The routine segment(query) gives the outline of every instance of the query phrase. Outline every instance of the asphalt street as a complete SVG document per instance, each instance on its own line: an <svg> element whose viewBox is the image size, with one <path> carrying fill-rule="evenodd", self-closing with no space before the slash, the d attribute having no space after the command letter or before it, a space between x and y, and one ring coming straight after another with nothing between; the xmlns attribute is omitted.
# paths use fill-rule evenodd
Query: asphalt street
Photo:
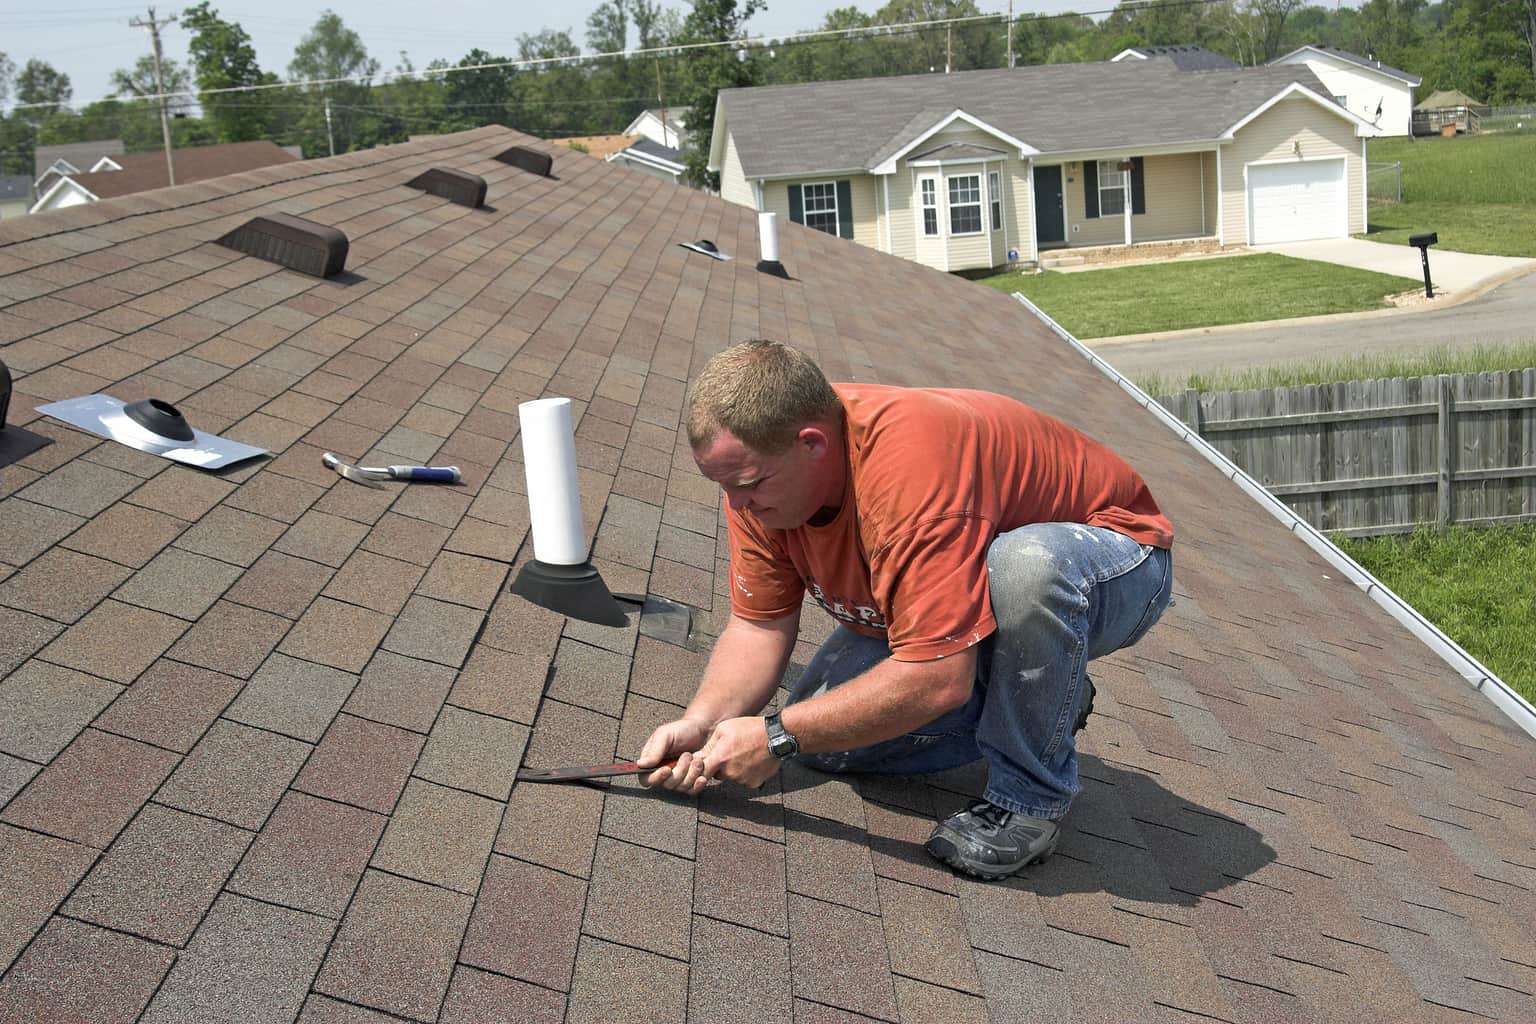
<svg viewBox="0 0 1536 1024"><path fill-rule="evenodd" d="M1508 281L1482 295L1459 304L1441 308L1432 305L1384 311L1177 332L1142 340L1098 340L1085 343L1125 375L1176 374L1277 365L1305 359L1373 353L1416 353L1444 347L1463 348L1482 344L1536 341L1536 271Z"/></svg>

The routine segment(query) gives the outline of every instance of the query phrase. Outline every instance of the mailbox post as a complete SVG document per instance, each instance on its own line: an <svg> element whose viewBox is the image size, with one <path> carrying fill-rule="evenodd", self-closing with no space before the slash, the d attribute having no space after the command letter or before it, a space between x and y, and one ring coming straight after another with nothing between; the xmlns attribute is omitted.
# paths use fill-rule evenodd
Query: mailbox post
<svg viewBox="0 0 1536 1024"><path fill-rule="evenodd" d="M12 378L4 362L0 360L0 429L4 429L12 392Z"/></svg>
<svg viewBox="0 0 1536 1024"><path fill-rule="evenodd" d="M1437 232L1426 232L1409 236L1408 245L1420 248L1426 298L1433 299L1433 293L1427 251L1429 246L1437 243L1438 239Z"/></svg>

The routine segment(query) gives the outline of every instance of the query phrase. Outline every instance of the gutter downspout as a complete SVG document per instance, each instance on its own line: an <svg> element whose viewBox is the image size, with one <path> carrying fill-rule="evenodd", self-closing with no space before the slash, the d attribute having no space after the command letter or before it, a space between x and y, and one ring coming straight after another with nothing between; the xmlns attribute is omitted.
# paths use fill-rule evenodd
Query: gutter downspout
<svg viewBox="0 0 1536 1024"><path fill-rule="evenodd" d="M1224 182L1222 164L1222 151L1219 144L1216 150L1216 167L1217 189L1218 243L1221 248L1225 249L1224 224Z"/></svg>
<svg viewBox="0 0 1536 1024"><path fill-rule="evenodd" d="M1519 729L1536 738L1536 708L1354 560L1200 436L1049 317L1021 293L1014 292L1013 297L1040 318L1044 323L1192 447L1321 557L1336 568L1439 657L1473 689L1483 694Z"/></svg>

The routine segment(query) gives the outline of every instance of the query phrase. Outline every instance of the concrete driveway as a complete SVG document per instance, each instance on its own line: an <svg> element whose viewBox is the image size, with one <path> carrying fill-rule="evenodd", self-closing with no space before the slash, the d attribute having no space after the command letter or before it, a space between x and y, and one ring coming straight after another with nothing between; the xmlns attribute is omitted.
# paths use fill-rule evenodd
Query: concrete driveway
<svg viewBox="0 0 1536 1024"><path fill-rule="evenodd" d="M1353 238L1339 238L1251 247L1253 251L1278 253L1297 258L1324 262L1407 277L1422 281L1421 251L1405 244L1393 245ZM1536 260L1443 251L1433 246L1428 250L1431 278L1437 292L1443 290L1458 295L1507 279L1510 274L1521 268L1536 268Z"/></svg>

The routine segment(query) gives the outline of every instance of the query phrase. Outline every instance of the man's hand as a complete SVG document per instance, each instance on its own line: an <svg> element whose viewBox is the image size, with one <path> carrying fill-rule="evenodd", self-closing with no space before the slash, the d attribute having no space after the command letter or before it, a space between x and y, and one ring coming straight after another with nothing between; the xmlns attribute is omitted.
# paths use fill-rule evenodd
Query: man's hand
<svg viewBox="0 0 1536 1024"><path fill-rule="evenodd" d="M661 767L644 778L646 786L660 785L668 789L696 793L703 788L696 762L696 755L705 745L711 734L710 723L685 717L666 724L655 730L646 742L637 761L642 767L654 767L669 759L676 758L678 763L672 767Z"/></svg>
<svg viewBox="0 0 1536 1024"><path fill-rule="evenodd" d="M769 750L764 718L753 716L727 719L716 726L699 756L705 778L719 778L757 789L779 772L780 762Z"/></svg>

